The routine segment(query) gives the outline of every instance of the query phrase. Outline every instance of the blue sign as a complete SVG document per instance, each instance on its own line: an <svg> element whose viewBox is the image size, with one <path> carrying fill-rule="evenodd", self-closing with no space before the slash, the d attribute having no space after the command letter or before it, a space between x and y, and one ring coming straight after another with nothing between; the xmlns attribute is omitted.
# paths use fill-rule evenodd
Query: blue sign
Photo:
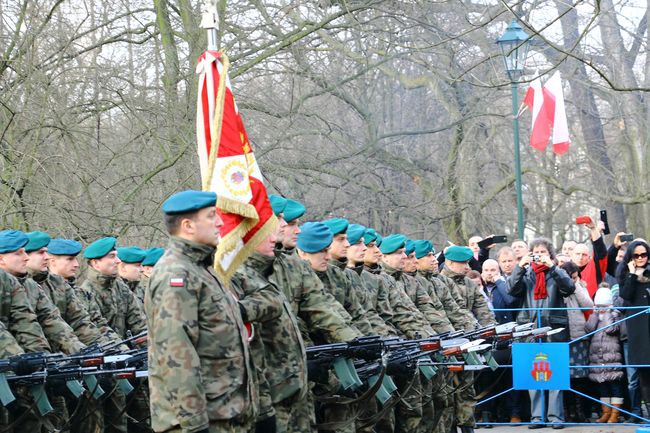
<svg viewBox="0 0 650 433"><path fill-rule="evenodd" d="M513 388L520 390L568 390L570 386L570 370L569 343L514 343L512 347L512 358Z"/></svg>

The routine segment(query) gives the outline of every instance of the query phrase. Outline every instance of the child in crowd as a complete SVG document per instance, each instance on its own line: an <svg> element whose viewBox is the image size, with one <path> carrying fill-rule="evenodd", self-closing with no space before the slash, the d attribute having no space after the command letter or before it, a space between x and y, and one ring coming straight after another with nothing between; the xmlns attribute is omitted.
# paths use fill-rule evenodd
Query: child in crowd
<svg viewBox="0 0 650 433"><path fill-rule="evenodd" d="M591 365L605 365L610 367L590 369L589 378L598 384L602 403L602 416L596 420L601 423L614 423L618 422L619 413L618 409L623 405L624 396L623 376L621 346L619 338L620 334L620 325L614 323L621 319L618 310L609 309L613 304L612 294L607 283L601 283L594 297L594 313L590 315L585 325L585 331L589 333L601 328L608 327L591 336L591 341L589 349L589 361Z"/></svg>

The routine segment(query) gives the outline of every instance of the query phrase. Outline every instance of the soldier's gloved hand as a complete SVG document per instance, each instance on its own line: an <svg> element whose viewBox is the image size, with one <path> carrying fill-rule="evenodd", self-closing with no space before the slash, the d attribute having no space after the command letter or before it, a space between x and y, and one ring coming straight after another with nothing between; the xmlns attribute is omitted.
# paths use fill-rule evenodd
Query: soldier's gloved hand
<svg viewBox="0 0 650 433"><path fill-rule="evenodd" d="M37 370L30 364L30 362L24 359L20 359L16 361L12 367L16 375L21 376L28 375L32 373Z"/></svg>
<svg viewBox="0 0 650 433"><path fill-rule="evenodd" d="M207 428L200 431L194 433L209 433L209 429Z"/></svg>
<svg viewBox="0 0 650 433"><path fill-rule="evenodd" d="M308 380L314 382L322 384L328 384L328 374L329 370L328 366L321 362L308 361Z"/></svg>
<svg viewBox="0 0 650 433"><path fill-rule="evenodd" d="M276 433L277 429L276 428L276 416L274 415L264 419L256 423L255 428L255 433Z"/></svg>
<svg viewBox="0 0 650 433"><path fill-rule="evenodd" d="M411 379L415 371L415 365L405 362L399 362L391 363L389 362L387 369L387 374L400 378L405 379Z"/></svg>
<svg viewBox="0 0 650 433"><path fill-rule="evenodd" d="M352 357L365 360L372 361L381 358L382 350L382 345L378 343L374 344L365 345L361 347L357 347L351 348L351 353Z"/></svg>

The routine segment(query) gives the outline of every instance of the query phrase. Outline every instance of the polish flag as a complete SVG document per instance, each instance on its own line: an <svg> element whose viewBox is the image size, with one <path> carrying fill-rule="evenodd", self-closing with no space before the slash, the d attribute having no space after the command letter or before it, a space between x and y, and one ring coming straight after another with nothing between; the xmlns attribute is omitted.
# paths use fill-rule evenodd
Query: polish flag
<svg viewBox="0 0 650 433"><path fill-rule="evenodd" d="M549 141L552 137L553 151L559 155L566 153L570 145L570 141L561 82L559 72L555 72L542 88L539 77L532 81L525 95L524 103L530 110L532 114L532 121L530 145L541 151L545 150Z"/></svg>
<svg viewBox="0 0 650 433"><path fill-rule="evenodd" d="M570 140L564 101L562 85L560 75L557 70L544 85L544 95L545 105L548 105L547 112L552 115L553 123L552 122L553 133L552 138L553 150L557 155L561 155L567 152L570 144Z"/></svg>
<svg viewBox="0 0 650 433"><path fill-rule="evenodd" d="M542 88L541 79L538 77L531 82L524 99L524 103L532 113L532 119L530 145L535 148L541 151L546 149L551 133L551 126L552 118L549 116L547 108L544 104L545 100L544 92Z"/></svg>

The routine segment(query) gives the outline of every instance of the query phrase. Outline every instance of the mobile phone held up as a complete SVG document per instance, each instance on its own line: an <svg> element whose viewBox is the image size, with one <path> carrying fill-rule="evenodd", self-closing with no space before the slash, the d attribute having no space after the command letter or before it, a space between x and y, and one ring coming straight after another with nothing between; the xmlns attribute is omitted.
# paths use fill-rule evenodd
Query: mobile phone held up
<svg viewBox="0 0 650 433"><path fill-rule="evenodd" d="M494 235L496 236L489 237L482 240L477 243L479 247L484 249L493 244L506 243L507 241L507 236L505 235Z"/></svg>

